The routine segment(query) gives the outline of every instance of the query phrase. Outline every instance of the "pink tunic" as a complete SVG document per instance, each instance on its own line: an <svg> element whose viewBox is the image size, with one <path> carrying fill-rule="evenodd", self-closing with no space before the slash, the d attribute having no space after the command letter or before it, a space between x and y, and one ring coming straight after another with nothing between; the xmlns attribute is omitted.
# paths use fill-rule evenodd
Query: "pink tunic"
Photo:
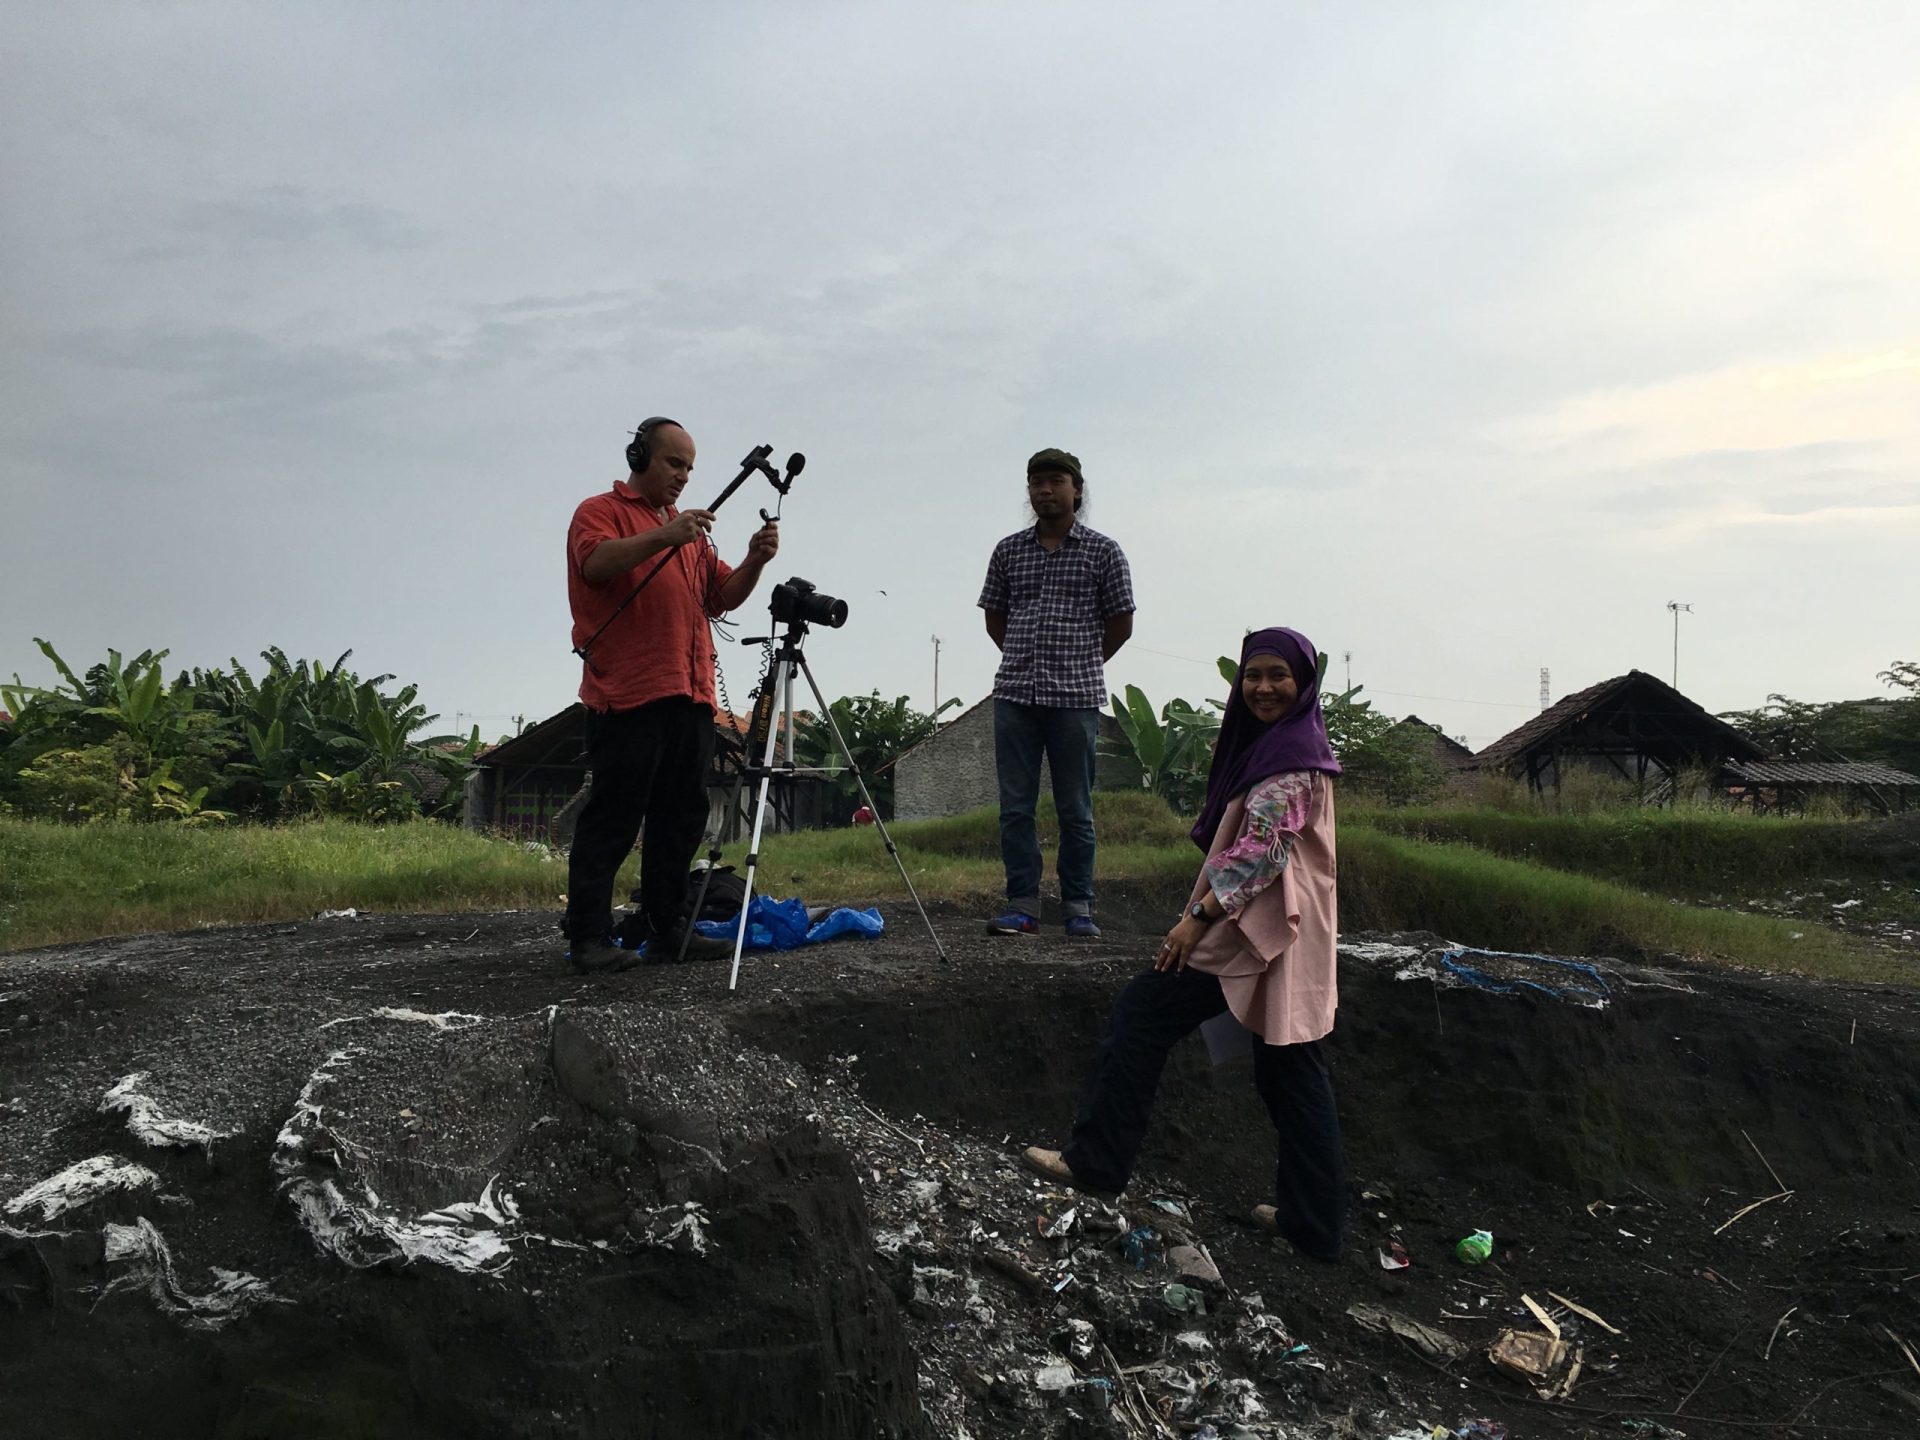
<svg viewBox="0 0 1920 1440"><path fill-rule="evenodd" d="M1275 1046L1316 1040L1331 1032L1337 1006L1336 952L1337 922L1335 826L1332 784L1324 772L1305 771L1272 777L1228 804L1190 898L1198 901L1215 883L1210 874L1228 851L1262 845L1282 865L1277 878L1243 899L1252 886L1234 886L1219 897L1229 913L1209 927L1192 951L1190 965L1219 977L1231 1012L1244 1027ZM1249 823L1249 797L1268 818L1255 827Z"/></svg>

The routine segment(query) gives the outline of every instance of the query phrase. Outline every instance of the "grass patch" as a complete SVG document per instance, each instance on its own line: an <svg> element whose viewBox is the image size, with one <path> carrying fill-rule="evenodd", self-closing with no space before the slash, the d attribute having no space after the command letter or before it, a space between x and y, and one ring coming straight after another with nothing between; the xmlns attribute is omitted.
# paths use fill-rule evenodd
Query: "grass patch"
<svg viewBox="0 0 1920 1440"><path fill-rule="evenodd" d="M1342 825L1340 846L1342 924L1355 930L1421 928L1486 948L1577 954L1675 954L1753 968L1851 980L1912 980L1896 963L1828 928L1690 905L1673 898L1648 895L1610 881L1500 856L1465 844L1425 841L1379 832L1362 822Z"/></svg>
<svg viewBox="0 0 1920 1440"><path fill-rule="evenodd" d="M1463 842L1499 855L1675 894L1697 897L1742 896L1808 883L1817 877L1839 875L1874 881L1902 879L1920 881L1920 814L1873 822L1736 815L1719 808L1625 809L1577 814L1511 813L1488 809L1427 807L1401 809L1362 807L1342 811L1343 825L1356 822L1375 830L1421 840Z"/></svg>
<svg viewBox="0 0 1920 1440"><path fill-rule="evenodd" d="M1531 816L1465 811L1370 810L1351 806L1340 826L1342 921L1350 930L1422 928L1485 947L1573 954L1678 954L1763 969L1848 979L1902 979L1893 962L1828 928L1697 907L1623 885L1704 886L1717 875L1789 883L1821 868L1812 857L1873 852L1872 827L1797 821L1759 821L1721 816ZM0 950L200 924L293 920L330 908L437 912L560 906L565 866L523 846L429 822L383 827L327 820L269 827L69 826L0 817ZM877 834L863 827L767 836L763 839L759 885L777 895L798 894L812 902L900 903L900 877ZM1148 794L1097 794L1101 888L1178 903L1200 861L1184 821ZM950 818L889 826L922 899L991 907L1003 894L996 813L985 809ZM1049 801L1039 817L1043 847L1054 848L1058 831ZM729 847L727 860L743 863L745 844ZM615 894L633 884L631 861ZM1586 865L1612 874L1575 873Z"/></svg>
<svg viewBox="0 0 1920 1440"><path fill-rule="evenodd" d="M380 827L336 819L272 826L70 825L0 817L0 950L119 934L298 918L331 908L442 912L556 905L567 884L564 865L514 844L427 821Z"/></svg>

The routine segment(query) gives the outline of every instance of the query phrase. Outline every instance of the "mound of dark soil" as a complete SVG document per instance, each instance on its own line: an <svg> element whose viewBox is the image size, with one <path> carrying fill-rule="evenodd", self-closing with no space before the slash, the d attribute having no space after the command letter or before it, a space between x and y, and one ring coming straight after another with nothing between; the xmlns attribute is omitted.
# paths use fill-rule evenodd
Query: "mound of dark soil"
<svg viewBox="0 0 1920 1440"><path fill-rule="evenodd" d="M1404 961L1433 937L1347 958L1334 1056L1357 1205L1350 1256L1336 1267L1295 1260L1243 1221L1270 1165L1270 1136L1244 1064L1211 1068L1197 1041L1170 1064L1141 1176L1111 1213L1045 1188L1010 1164L1020 1144L1061 1140L1112 998L1144 947L1119 926L1097 945L985 940L965 916L941 919L949 966L903 923L885 940L751 959L731 1000L720 967L664 967L591 982L561 973L549 916L375 918L143 938L0 957L0 1422L41 1436L1020 1435L1228 1434L1384 1437L1486 1416L1521 1438L1642 1434L1920 1434L1920 1381L1894 1336L1920 1346L1920 999L1911 992L1605 963L1607 1006L1440 984ZM1584 1357L1573 1393L1549 1405L1491 1368L1483 1351L1501 1328L1535 1328L1522 1294L1549 1311ZM98 1156L142 1166L154 1179L55 1204L18 1202L69 1166ZM1171 1308L1167 1252L1190 1242L1221 1272L1204 1315ZM1371 1305L1455 1337L1443 1360L1354 1319ZM1454 1241L1480 1227L1496 1235L1494 1260L1469 1270L1450 1258ZM132 1075L131 1102L102 1114L101 1097ZM1396 1241L1412 1266L1381 1268Z"/></svg>

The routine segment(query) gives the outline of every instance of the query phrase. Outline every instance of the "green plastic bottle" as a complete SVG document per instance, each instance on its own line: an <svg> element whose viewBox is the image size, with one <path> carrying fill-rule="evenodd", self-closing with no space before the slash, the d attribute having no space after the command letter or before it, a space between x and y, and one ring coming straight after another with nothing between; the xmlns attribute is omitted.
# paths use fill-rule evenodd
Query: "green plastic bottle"
<svg viewBox="0 0 1920 1440"><path fill-rule="evenodd" d="M1485 1230L1477 1230L1471 1235L1461 1240L1455 1247L1456 1257L1463 1263L1470 1265L1477 1265L1489 1259L1493 1248L1493 1235Z"/></svg>

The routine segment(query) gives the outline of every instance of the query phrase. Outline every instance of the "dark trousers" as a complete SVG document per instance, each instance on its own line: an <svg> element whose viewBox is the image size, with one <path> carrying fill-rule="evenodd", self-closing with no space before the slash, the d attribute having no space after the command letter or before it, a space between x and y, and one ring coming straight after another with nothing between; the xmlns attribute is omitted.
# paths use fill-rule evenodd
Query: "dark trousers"
<svg viewBox="0 0 1920 1440"><path fill-rule="evenodd" d="M998 698L994 699L995 749L999 792L1001 845L1009 907L1039 917L1043 864L1035 820L1042 757L1050 767L1059 828L1058 868L1064 916L1091 915L1095 872L1096 840L1091 799L1099 725L1099 710L1032 706Z"/></svg>
<svg viewBox="0 0 1920 1440"><path fill-rule="evenodd" d="M1108 1023L1099 1060L1062 1157L1079 1181L1093 1189L1117 1191L1127 1185L1142 1143L1163 1067L1173 1045L1228 1006L1217 977L1190 968L1179 972L1148 971L1135 977L1118 998ZM1252 1044L1256 1089L1265 1104L1279 1138L1274 1197L1280 1233L1312 1257L1332 1260L1338 1253L1345 1229L1346 1179L1339 1125L1327 1062L1318 1041L1274 1047L1255 1037Z"/></svg>
<svg viewBox="0 0 1920 1440"><path fill-rule="evenodd" d="M709 815L706 779L714 748L713 715L708 706L683 696L666 698L627 711L587 712L587 741L592 780L589 797L578 821L570 854L566 932L573 941L595 940L611 934L613 890L618 871L638 838L642 841L641 908L657 935L671 933L685 918L688 905L688 873L703 838Z"/></svg>

